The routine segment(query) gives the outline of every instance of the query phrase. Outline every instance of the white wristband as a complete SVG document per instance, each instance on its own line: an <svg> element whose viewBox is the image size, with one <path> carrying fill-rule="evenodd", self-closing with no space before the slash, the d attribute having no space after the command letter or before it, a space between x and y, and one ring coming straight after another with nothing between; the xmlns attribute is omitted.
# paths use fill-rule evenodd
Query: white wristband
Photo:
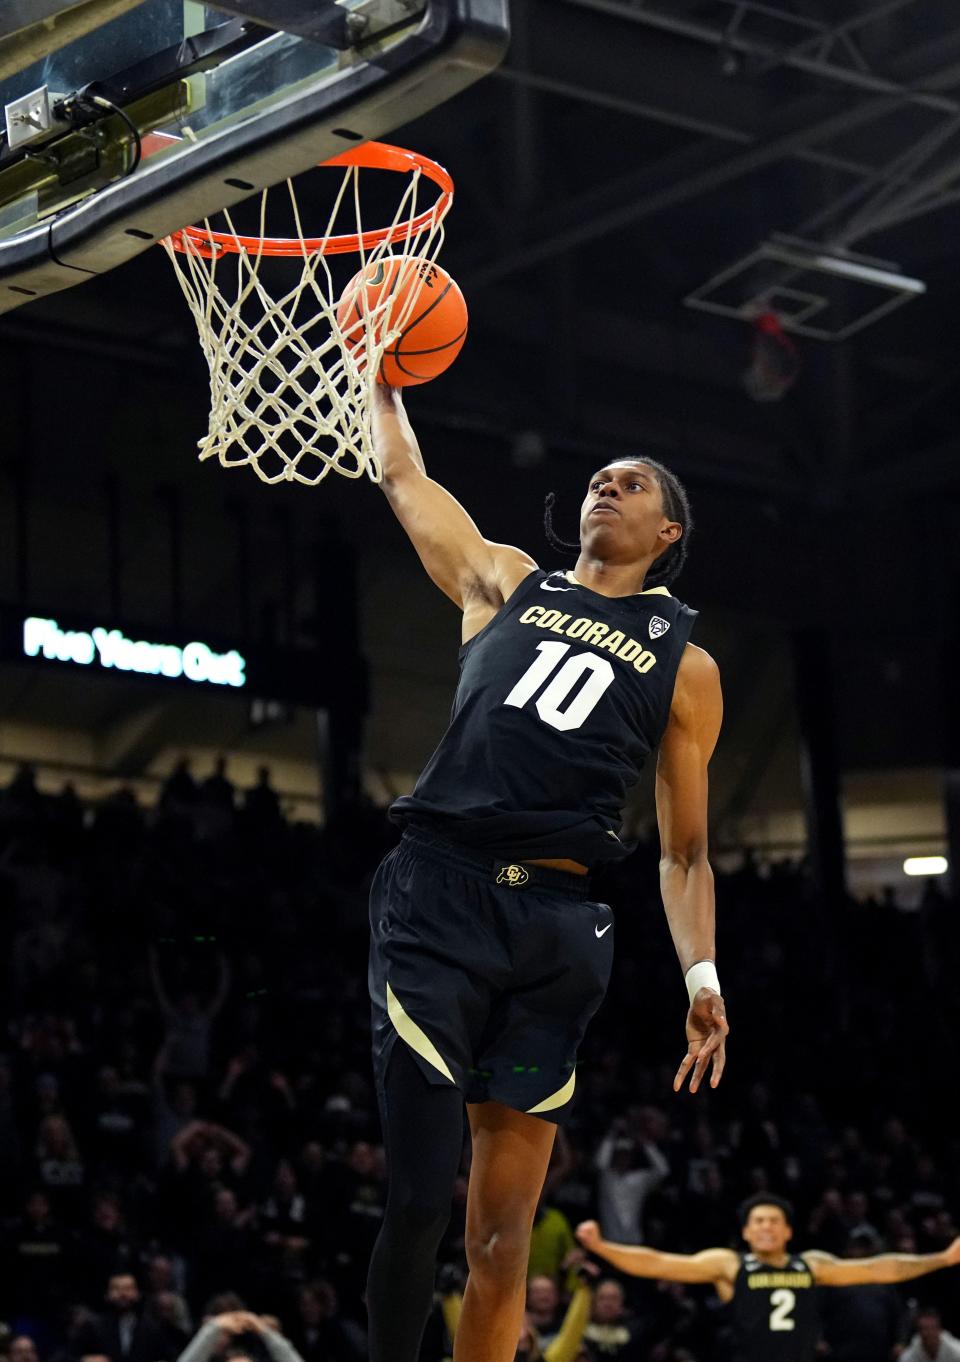
<svg viewBox="0 0 960 1362"><path fill-rule="evenodd" d="M685 975L685 981L691 1006L692 1006L697 993L703 987L710 988L719 994L721 992L715 963L710 960L701 960L692 965Z"/></svg>

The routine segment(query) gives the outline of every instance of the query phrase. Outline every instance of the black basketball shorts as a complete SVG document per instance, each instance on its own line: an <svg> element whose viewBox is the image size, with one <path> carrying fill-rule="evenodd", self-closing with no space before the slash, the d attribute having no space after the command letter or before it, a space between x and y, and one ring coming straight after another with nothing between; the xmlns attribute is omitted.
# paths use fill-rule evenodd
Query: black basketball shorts
<svg viewBox="0 0 960 1362"><path fill-rule="evenodd" d="M607 905L590 901L587 878L543 867L504 862L410 830L377 870L370 895L371 946L369 968L375 1078L381 1103L389 1057L398 1039L407 1046L430 1084L459 1087L468 1103L495 1101L553 1122L563 1120L575 1091L577 1049L606 992L613 960L613 914Z"/></svg>

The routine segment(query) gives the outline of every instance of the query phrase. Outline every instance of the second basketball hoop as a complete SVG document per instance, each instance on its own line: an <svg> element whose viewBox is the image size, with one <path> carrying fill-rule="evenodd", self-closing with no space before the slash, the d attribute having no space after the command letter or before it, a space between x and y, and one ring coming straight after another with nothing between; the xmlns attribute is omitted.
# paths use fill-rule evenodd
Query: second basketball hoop
<svg viewBox="0 0 960 1362"><path fill-rule="evenodd" d="M268 190L260 196L258 232L242 234L230 213L223 214L227 230L215 230L209 222L177 232L163 241L195 321L209 372L212 404L208 432L199 445L201 459L216 457L224 467L250 466L265 483L291 481L315 486L330 472L380 481L380 467L372 446L369 396L375 382L423 382L439 373L457 354L466 332L466 308L456 284L435 263L443 238L443 221L453 200L453 181L444 168L422 155L373 141L325 161L321 168L344 171L322 236L305 236L293 183L287 182L292 235L268 237ZM361 210L360 171L391 171L406 177L388 227L364 228ZM339 282L336 256L360 255L360 269Z"/></svg>

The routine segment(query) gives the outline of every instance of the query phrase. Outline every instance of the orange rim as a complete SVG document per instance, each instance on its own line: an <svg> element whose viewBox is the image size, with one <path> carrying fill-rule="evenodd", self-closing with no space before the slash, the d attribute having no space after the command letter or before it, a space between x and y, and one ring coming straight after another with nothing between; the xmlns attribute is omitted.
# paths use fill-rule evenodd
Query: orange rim
<svg viewBox="0 0 960 1362"><path fill-rule="evenodd" d="M190 226L171 234L168 241L180 253L195 253L210 259L224 253L245 253L287 257L318 253L335 254L372 250L378 246L412 236L442 220L451 206L454 190L452 178L443 167L426 156L392 145L372 141L345 151L321 163L318 167L362 167L410 173L419 170L441 189L440 197L429 209L395 226L371 230L365 233L300 239L241 236Z"/></svg>

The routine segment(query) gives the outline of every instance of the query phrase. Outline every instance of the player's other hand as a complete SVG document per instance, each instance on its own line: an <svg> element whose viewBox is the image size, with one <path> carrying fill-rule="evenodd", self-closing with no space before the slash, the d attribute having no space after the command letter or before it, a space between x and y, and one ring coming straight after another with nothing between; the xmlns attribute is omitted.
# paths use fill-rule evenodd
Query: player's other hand
<svg viewBox="0 0 960 1362"><path fill-rule="evenodd" d="M945 1266L953 1266L960 1265L960 1235L952 1241L944 1252Z"/></svg>
<svg viewBox="0 0 960 1362"><path fill-rule="evenodd" d="M602 1240L600 1228L596 1220L587 1220L578 1225L575 1231L576 1238L583 1247L589 1251L596 1252L597 1247Z"/></svg>
<svg viewBox="0 0 960 1362"><path fill-rule="evenodd" d="M711 1064L710 1087L717 1088L725 1065L725 1043L729 1030L723 998L712 989L701 988L697 993L687 1015L686 1030L688 1050L678 1069L674 1082L674 1090L679 1093L689 1073L690 1077L689 1086L691 1093L695 1093Z"/></svg>

